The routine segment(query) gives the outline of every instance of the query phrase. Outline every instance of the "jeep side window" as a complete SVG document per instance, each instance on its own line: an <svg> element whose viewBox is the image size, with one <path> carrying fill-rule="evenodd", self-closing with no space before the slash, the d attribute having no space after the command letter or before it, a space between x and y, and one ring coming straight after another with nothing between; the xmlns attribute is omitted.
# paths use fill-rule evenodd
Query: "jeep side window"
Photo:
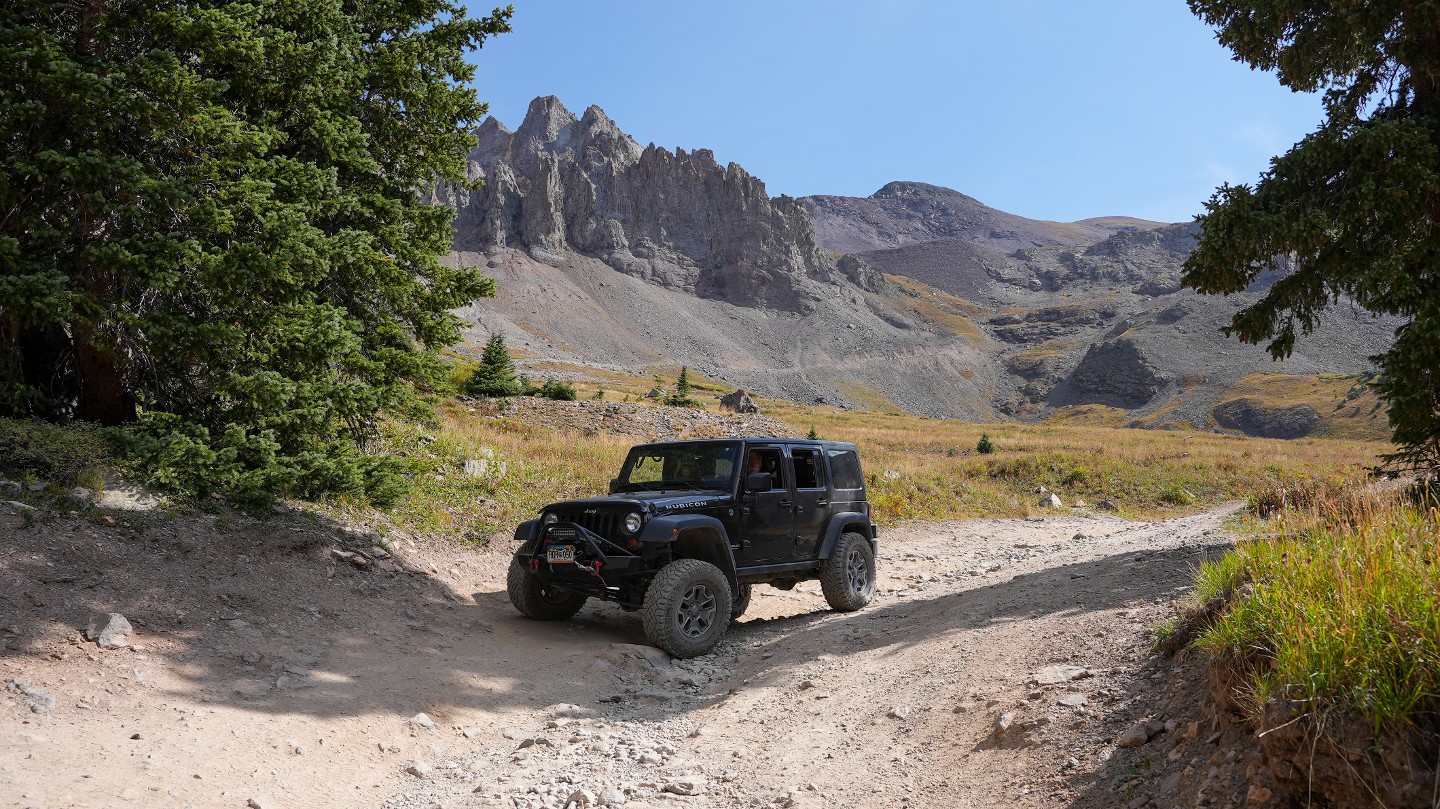
<svg viewBox="0 0 1440 809"><path fill-rule="evenodd" d="M865 486L857 454L852 450L829 450L828 457L832 478L836 489L861 489Z"/></svg>
<svg viewBox="0 0 1440 809"><path fill-rule="evenodd" d="M795 448L791 453L795 473L797 489L817 489L824 488L824 479L819 449L803 449Z"/></svg>
<svg viewBox="0 0 1440 809"><path fill-rule="evenodd" d="M747 458L747 474L762 473L768 473L772 475L773 488L785 488L785 482L782 469L780 449L751 449Z"/></svg>

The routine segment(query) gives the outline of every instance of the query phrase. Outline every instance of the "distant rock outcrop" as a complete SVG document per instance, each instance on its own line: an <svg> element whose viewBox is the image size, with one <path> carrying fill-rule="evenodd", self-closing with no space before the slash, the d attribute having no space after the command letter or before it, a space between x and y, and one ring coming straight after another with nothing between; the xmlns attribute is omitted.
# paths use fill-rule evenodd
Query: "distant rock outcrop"
<svg viewBox="0 0 1440 809"><path fill-rule="evenodd" d="M1217 405L1212 412L1217 423L1224 427L1239 430L1250 436L1287 439L1303 437L1310 434L1319 423L1319 414L1308 404L1299 404L1287 407L1268 407L1246 396Z"/></svg>
<svg viewBox="0 0 1440 809"><path fill-rule="evenodd" d="M853 261L842 268L817 244L805 209L791 197L769 198L763 183L734 162L722 167L709 149L672 151L652 145L643 148L594 105L579 120L553 96L534 99L521 126L512 133L492 117L478 129L479 144L469 156L469 176L486 180L478 192L443 187L438 196L458 208L456 249L482 252L497 247L521 247L543 262L562 263L568 251L598 258L618 271L665 287L744 306L806 312L824 293L817 283L836 283L849 276L861 287L876 288L881 275Z"/></svg>
<svg viewBox="0 0 1440 809"><path fill-rule="evenodd" d="M1149 401L1169 382L1149 361L1141 349L1132 338L1123 336L1091 346L1071 376L1072 385L1082 394L1079 400L1132 408L1140 407Z"/></svg>

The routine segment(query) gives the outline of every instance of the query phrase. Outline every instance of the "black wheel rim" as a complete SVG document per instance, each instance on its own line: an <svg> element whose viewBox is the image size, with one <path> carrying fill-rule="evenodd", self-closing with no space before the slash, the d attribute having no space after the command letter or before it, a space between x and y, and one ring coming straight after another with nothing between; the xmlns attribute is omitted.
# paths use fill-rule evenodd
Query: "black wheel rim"
<svg viewBox="0 0 1440 809"><path fill-rule="evenodd" d="M856 595L863 594L867 591L869 581L869 574L867 561L863 553L858 549L851 549L846 558L846 577L850 588Z"/></svg>
<svg viewBox="0 0 1440 809"><path fill-rule="evenodd" d="M681 600L677 610L676 621L681 634L690 639L703 637L715 623L716 611L716 598L710 588L703 584L692 585Z"/></svg>

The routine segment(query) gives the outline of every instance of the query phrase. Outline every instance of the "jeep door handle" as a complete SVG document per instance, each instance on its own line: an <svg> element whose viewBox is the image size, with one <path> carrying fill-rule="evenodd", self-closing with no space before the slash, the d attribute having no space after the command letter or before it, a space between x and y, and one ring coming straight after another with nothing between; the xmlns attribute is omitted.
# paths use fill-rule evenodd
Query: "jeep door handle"
<svg viewBox="0 0 1440 809"><path fill-rule="evenodd" d="M788 508L793 505L793 501L789 499L785 499L777 502L777 505L782 508Z"/></svg>
<svg viewBox="0 0 1440 809"><path fill-rule="evenodd" d="M796 505L794 511L795 514L803 514L804 510L803 506Z"/></svg>
<svg viewBox="0 0 1440 809"><path fill-rule="evenodd" d="M821 499L816 501L817 507L824 507L829 505L830 501L827 499Z"/></svg>

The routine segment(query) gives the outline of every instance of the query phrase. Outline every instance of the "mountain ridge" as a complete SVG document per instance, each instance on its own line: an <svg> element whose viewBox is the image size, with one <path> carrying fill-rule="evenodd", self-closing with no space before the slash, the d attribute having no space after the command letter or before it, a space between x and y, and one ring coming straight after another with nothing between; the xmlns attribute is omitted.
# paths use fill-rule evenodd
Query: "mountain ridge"
<svg viewBox="0 0 1440 809"><path fill-rule="evenodd" d="M1040 418L1075 407L1111 407L1139 426L1178 423L1217 428L1215 409L1244 377L1268 371L1305 375L1367 373L1369 357L1389 344L1395 323L1344 312L1328 314L1317 339L1301 341L1291 359L1273 364L1263 349L1224 338L1217 329L1254 291L1229 298L1201 297L1180 286L1180 266L1197 233L1195 223L1156 223L1124 217L1095 217L1071 223L1043 222L1000 211L952 189L910 181L890 182L869 197L769 197L762 182L733 162L721 167L710 151L641 146L596 106L577 117L553 97L541 97L513 132L492 117L480 125L468 175L487 183L477 191L440 187L435 199L457 207L455 262L482 263L501 280L499 298L464 311L478 323L473 339L503 329L523 351L540 358L647 373L684 364L707 376L771 396L860 408L880 398L910 412L975 420Z"/></svg>

